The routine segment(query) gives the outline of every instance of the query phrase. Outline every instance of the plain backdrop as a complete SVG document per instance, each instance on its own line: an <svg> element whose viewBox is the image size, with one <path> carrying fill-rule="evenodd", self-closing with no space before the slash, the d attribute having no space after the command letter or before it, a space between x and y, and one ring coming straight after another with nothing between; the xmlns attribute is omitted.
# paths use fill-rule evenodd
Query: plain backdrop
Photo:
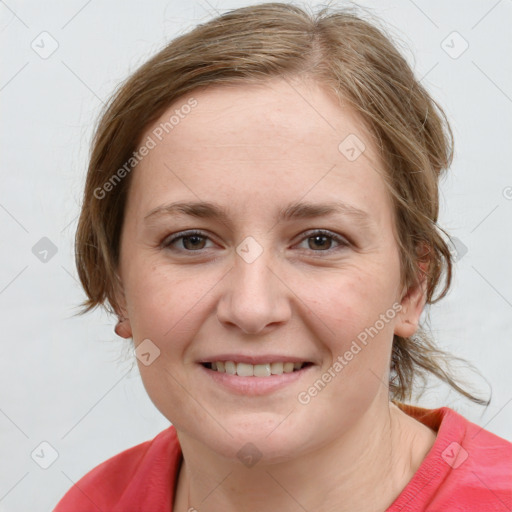
<svg viewBox="0 0 512 512"><path fill-rule="evenodd" d="M134 0L45 2L8 0L0 3L1 56L0 99L1 111L0 250L0 299L2 350L0 373L0 512L50 511L71 485L93 467L120 451L151 438L170 424L148 399L126 341L113 334L115 320L99 310L82 317L73 316L84 297L74 267L73 242L92 132L99 110L118 84L173 37L216 15L252 2L207 0L138 2ZM472 362L483 375L467 374L470 381L484 396L492 390L492 403L487 409L470 403L442 386L427 392L418 404L429 407L449 405L474 422L506 439L512 439L512 399L510 366L512 353L512 172L512 105L511 40L512 4L510 0L453 1L397 0L359 3L384 20L424 85L446 110L455 134L455 161L442 187L441 225L458 240L454 282L450 295L430 309L431 327L440 346Z"/></svg>

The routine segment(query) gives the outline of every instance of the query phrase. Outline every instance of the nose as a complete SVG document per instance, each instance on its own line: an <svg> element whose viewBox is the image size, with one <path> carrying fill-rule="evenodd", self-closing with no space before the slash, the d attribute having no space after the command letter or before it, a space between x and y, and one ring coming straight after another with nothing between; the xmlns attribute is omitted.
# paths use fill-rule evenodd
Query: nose
<svg viewBox="0 0 512 512"><path fill-rule="evenodd" d="M236 327L248 334L260 334L272 328L287 322L291 317L290 291L283 282L282 278L271 260L265 250L256 260L249 263L236 253L234 266L223 281L222 294L217 307L217 316L220 322L231 328Z"/></svg>

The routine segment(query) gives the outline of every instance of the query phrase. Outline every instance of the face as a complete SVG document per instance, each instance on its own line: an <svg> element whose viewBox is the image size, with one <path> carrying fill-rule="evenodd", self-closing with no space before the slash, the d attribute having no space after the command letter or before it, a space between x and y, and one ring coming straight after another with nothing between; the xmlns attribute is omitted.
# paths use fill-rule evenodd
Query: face
<svg viewBox="0 0 512 512"><path fill-rule="evenodd" d="M281 79L258 85L217 86L198 91L176 102L146 131L141 140L153 139L156 143L132 174L121 240L120 276L123 284L122 313L129 318L127 336L133 338L143 383L152 401L181 434L220 454L232 458L249 441L269 460L287 460L331 442L355 426L378 401L386 401L390 354L394 333L407 337L415 331L422 306L420 294L400 287L400 268L391 201L382 177L383 168L369 134L360 119L315 82L297 82L292 85ZM179 109L179 121L162 136L162 125ZM191 203L180 208L172 203Z"/></svg>

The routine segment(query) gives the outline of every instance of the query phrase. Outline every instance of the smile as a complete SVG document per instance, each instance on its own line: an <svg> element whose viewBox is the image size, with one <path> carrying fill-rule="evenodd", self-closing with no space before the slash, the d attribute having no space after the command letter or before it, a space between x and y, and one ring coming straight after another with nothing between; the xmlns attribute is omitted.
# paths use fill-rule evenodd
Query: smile
<svg viewBox="0 0 512 512"><path fill-rule="evenodd" d="M213 362L202 363L204 367L216 372L229 374L230 375L237 375L241 377L269 377L272 375L281 375L284 373L292 373L312 364L308 362L277 362L257 364L252 364L243 362L225 361L217 361Z"/></svg>

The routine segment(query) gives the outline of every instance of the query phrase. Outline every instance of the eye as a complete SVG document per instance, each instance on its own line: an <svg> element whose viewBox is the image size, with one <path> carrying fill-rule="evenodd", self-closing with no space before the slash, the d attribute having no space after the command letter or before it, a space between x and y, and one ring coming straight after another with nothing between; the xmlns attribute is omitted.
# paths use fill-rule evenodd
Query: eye
<svg viewBox="0 0 512 512"><path fill-rule="evenodd" d="M169 238L165 239L162 243L162 247L167 248L171 248L176 242L181 241L183 247L175 248L178 250L183 250L187 252L199 251L205 248L205 241L211 239L201 231L192 230L194 231L181 232L176 234Z"/></svg>
<svg viewBox="0 0 512 512"><path fill-rule="evenodd" d="M306 237L302 239L302 242L308 241L308 246L307 248L316 252L329 252L336 249L332 249L332 242L334 241L339 245L338 249L348 246L350 244L344 238L336 234L329 231L323 230L314 230L316 231L308 232Z"/></svg>
<svg viewBox="0 0 512 512"><path fill-rule="evenodd" d="M209 248L204 246L208 240L212 240L204 232L194 230L177 233L167 238L162 242L161 247L173 250L188 252L197 252ZM307 232L307 236L302 239L302 243L307 241L308 245L307 249L316 252L331 252L334 250L349 246L349 242L341 236L326 230L316 230ZM338 244L338 248L332 248L333 241ZM177 242L181 243L181 247L176 246Z"/></svg>

